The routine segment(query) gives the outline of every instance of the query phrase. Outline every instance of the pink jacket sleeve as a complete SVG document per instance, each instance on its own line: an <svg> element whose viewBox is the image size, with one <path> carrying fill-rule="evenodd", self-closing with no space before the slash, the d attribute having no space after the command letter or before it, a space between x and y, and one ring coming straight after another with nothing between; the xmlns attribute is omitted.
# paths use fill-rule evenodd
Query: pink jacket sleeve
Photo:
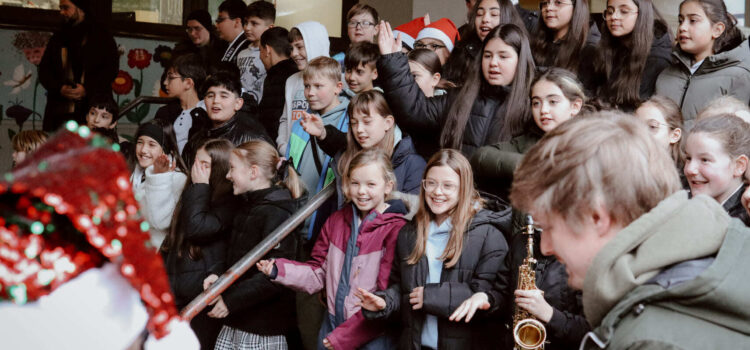
<svg viewBox="0 0 750 350"><path fill-rule="evenodd" d="M324 225L311 253L311 258L306 262L299 262L286 259L278 259L274 262L278 272L274 282L281 284L294 290L313 294L325 288L326 262L329 246L330 221L327 221Z"/></svg>

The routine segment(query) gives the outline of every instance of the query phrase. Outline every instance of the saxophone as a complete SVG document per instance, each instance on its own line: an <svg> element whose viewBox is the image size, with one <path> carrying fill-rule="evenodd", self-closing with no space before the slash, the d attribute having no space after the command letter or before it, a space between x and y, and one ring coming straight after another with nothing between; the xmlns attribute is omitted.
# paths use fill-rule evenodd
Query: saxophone
<svg viewBox="0 0 750 350"><path fill-rule="evenodd" d="M544 344L546 340L546 329L544 325L527 311L526 311L516 305L514 312L513 319L513 335L515 343L514 350L539 350L544 349ZM522 233L528 236L527 249L527 256L519 267L518 282L517 289L522 290L532 290L537 289L535 278L535 267L537 262L534 258L533 249L534 242L533 237L535 230L533 219L530 215L526 215L526 230Z"/></svg>

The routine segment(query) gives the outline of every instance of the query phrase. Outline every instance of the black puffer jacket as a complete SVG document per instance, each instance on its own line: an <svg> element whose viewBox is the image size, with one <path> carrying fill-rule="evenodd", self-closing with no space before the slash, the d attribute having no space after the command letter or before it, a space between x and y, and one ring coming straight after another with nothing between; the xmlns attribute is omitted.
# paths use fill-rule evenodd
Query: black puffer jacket
<svg viewBox="0 0 750 350"><path fill-rule="evenodd" d="M244 274L221 295L229 311L229 315L224 323L229 326L250 333L266 335L276 335L285 334L296 326L294 293L283 286L273 283L255 267ZM297 203L286 188L275 187L240 194L241 208L235 217L227 247L226 260L227 267L233 265L265 238L296 211ZM297 246L297 235L290 234L261 259L272 259L279 258L294 259Z"/></svg>
<svg viewBox="0 0 750 350"><path fill-rule="evenodd" d="M425 284L429 273L428 260L424 255L417 264L409 265L407 260L415 245L416 237L416 226L413 222L406 225L399 234L393 267L391 271L388 289L377 294L386 300L386 309L379 312L370 312L363 309L364 316L369 319L390 317L400 313L402 322L399 349L420 349L422 328L427 313L438 316L438 348L442 350L484 348L487 336L497 336L483 332L483 318L475 317L470 323L460 322L451 322L447 319L455 309L475 292L487 292L491 290L508 251L508 246L501 231L497 229L496 223L503 220L502 214L483 209L478 212L473 219L466 234L462 254L457 264L451 268L443 268L439 284ZM424 286L423 301L423 309L413 310L409 302L409 294L415 287Z"/></svg>
<svg viewBox="0 0 750 350"><path fill-rule="evenodd" d="M253 118L247 117L242 117L240 112L239 112L223 125L216 128L197 130L188 141L183 150L182 157L189 169L191 167L198 149L205 141L216 138L225 139L231 142L235 147L249 141L259 139L275 145L266 133L262 125ZM206 114L206 111L201 108L196 108L190 112L194 119L204 117L198 114Z"/></svg>
<svg viewBox="0 0 750 350"><path fill-rule="evenodd" d="M545 325L549 343L545 345L545 349L551 350L576 348L590 328L583 314L582 295L580 291L575 291L567 285L568 275L563 265L553 256L543 256L540 252L540 233L535 233L534 238L534 257L537 261L536 268L536 286L544 292L544 297L553 309L553 314L550 322ZM506 256L505 265L511 276L510 281L505 287L502 299L507 303L497 314L505 325L498 327L500 332L504 333L504 337L497 337L504 340L504 344L498 344L502 348L512 348L514 342L511 330L514 301L515 299L514 293L518 282L518 269L527 255L527 244L528 236L520 233L514 233L511 238L510 253ZM522 231L521 227L517 225L517 232Z"/></svg>
<svg viewBox="0 0 750 350"><path fill-rule="evenodd" d="M285 88L286 80L292 75L298 71L297 67L293 60L287 59L276 64L268 70L264 82L263 91L263 95L259 105L258 115L258 119L272 140L276 140L278 135L279 122L282 114L285 102Z"/></svg>
<svg viewBox="0 0 750 350"><path fill-rule="evenodd" d="M230 192L226 197L211 201L211 190L208 184L189 184L182 195L182 206L178 218L178 227L188 247L199 247L201 258L194 259L185 251L178 255L177 249L172 249L163 254L167 271L177 307L182 308L203 291L203 281L208 275L213 274L221 275L226 269L224 262L227 237L232 224L237 206Z"/></svg>
<svg viewBox="0 0 750 350"><path fill-rule="evenodd" d="M425 139L434 141L429 147L434 152L440 148L439 140L449 109L456 99L456 91L449 91L447 95L438 96L427 98L422 92L410 73L407 56L400 52L381 56L376 66L383 82L384 95L393 113L398 125L407 133L419 140ZM461 152L469 158L478 147L497 142L502 133L503 117L495 118L496 115L505 116L502 112L498 114L498 110L505 108L506 89L483 84L480 94L474 102L463 136Z"/></svg>

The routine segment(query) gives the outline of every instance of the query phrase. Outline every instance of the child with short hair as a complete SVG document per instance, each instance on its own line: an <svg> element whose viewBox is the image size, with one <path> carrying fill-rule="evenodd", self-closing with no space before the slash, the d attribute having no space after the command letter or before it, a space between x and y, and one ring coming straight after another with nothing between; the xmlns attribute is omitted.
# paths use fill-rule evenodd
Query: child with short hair
<svg viewBox="0 0 750 350"><path fill-rule="evenodd" d="M318 349L389 349L394 347L388 336L383 334L387 322L366 320L355 300L358 290L366 290L372 292L385 290L388 286L388 277L391 271L398 232L408 222L404 217L408 210L400 200L389 200L389 196L395 185L396 180L388 158L381 150L371 149L359 152L352 158L345 173L346 195L351 204L334 213L326 222L314 246L310 260L303 263L287 259L263 260L257 264L258 269L271 278L274 282L299 291L312 294L325 289L328 311L321 327L318 339Z"/></svg>
<svg viewBox="0 0 750 350"><path fill-rule="evenodd" d="M274 146L262 140L253 140L236 147L230 154L230 168L226 176L232 183L233 193L239 197L240 205L227 240L226 265L230 266L236 263L297 211L297 200L305 191L294 169L280 159ZM215 349L288 349L285 335L295 328L295 316L294 293L271 282L257 270L250 270L242 275L222 293L209 313L210 317L223 319L224 325L218 337ZM265 259L294 259L297 247L297 236L291 233L262 258ZM203 284L206 289L219 277L215 274L207 277Z"/></svg>
<svg viewBox="0 0 750 350"><path fill-rule="evenodd" d="M38 130L23 130L12 136L11 142L13 150L12 154L13 168L22 162L32 153L45 142L47 141L48 136L46 132Z"/></svg>
<svg viewBox="0 0 750 350"><path fill-rule="evenodd" d="M680 4L679 13L678 41L673 54L674 59L672 64L660 74L656 84L656 93L668 97L680 105L685 122L686 129L690 130L698 113L712 100L723 95L734 95L746 104L750 101L750 49L739 28L733 15L728 12L723 0L685 0Z"/></svg>
<svg viewBox="0 0 750 350"><path fill-rule="evenodd" d="M734 115L727 114L699 120L686 137L685 148L685 159L684 172L689 184L692 197L701 194L707 194L718 202L726 209L730 216L739 218L745 225L750 226L750 217L742 205L741 198L745 189L744 174L748 167L750 151L750 125Z"/></svg>
<svg viewBox="0 0 750 350"><path fill-rule="evenodd" d="M530 95L532 116L535 124L534 128L508 141L482 147L471 157L471 162L479 188L504 199L508 197L512 183L514 170L527 151L546 133L566 121L579 115L587 100L582 84L573 73L562 68L552 67L537 77L533 82Z"/></svg>
<svg viewBox="0 0 750 350"><path fill-rule="evenodd" d="M374 81L378 78L376 63L380 55L378 46L368 41L354 43L347 49L344 61L345 71L345 79L349 89L355 94L370 90L374 88Z"/></svg>
<svg viewBox="0 0 750 350"><path fill-rule="evenodd" d="M247 10L247 6L243 0L224 0L220 5L218 9L218 16L216 20L216 27L219 38L228 43L228 46L223 55L220 62L229 62L236 65L238 54L250 45L250 41L245 36L243 28L245 23L245 14Z"/></svg>
<svg viewBox="0 0 750 350"><path fill-rule="evenodd" d="M316 138L320 148L335 159L338 188L343 188L341 177L345 172L352 157L362 149L382 149L386 155L390 157L397 180L395 190L407 194L417 195L421 187L421 175L424 171L425 163L424 159L417 154L410 137L402 132L395 123L393 116L381 92L370 90L355 95L349 104L347 112L349 119L349 128L347 132L343 132L330 125L324 126L320 117L312 115L308 118L303 118L303 126L308 133ZM339 196L339 205L344 204L342 192Z"/></svg>
<svg viewBox="0 0 750 350"><path fill-rule="evenodd" d="M172 102L158 109L154 118L165 121L173 126L178 148L181 155L189 139L199 131L209 127L210 122L204 113L191 113L195 108L206 109L200 90L206 79L206 73L203 60L196 54L185 54L176 58L167 70L163 83L168 97L177 98L179 101Z"/></svg>
<svg viewBox="0 0 750 350"><path fill-rule="evenodd" d="M450 323L448 318L457 306L465 299L478 292L490 291L497 277L497 273L509 248L503 234L496 226L501 214L483 208L485 204L474 187L472 171L468 161L459 151L445 148L434 155L428 162L423 178L423 190L420 194L418 210L414 219L399 232L391 272L389 287L381 292L359 287L357 294L365 319L389 319L401 315L401 326L400 349L486 349L485 339L497 335L477 331L482 321Z"/></svg>
<svg viewBox="0 0 750 350"><path fill-rule="evenodd" d="M136 143L135 150L136 164L130 179L133 192L140 205L143 216L150 225L149 232L152 246L156 249L160 247L169 229L176 204L187 180L186 172L187 168L179 154L171 125L157 119L140 125L135 136Z"/></svg>
<svg viewBox="0 0 750 350"><path fill-rule="evenodd" d="M206 109L207 117L210 121L210 127L203 130L199 130L196 135L189 140L183 151L183 157L187 160L188 166L191 166L198 146L206 140L216 138L224 138L236 145L255 139L270 141L261 124L252 118L240 118L240 111L244 102L241 96L241 85L238 77L221 71L210 76L204 84ZM202 113L201 109L194 109L192 113Z"/></svg>
<svg viewBox="0 0 750 350"><path fill-rule="evenodd" d="M353 6L347 13L347 34L349 39L352 44L362 42L374 43L379 31L379 16L377 10L370 5L358 3Z"/></svg>
<svg viewBox="0 0 750 350"><path fill-rule="evenodd" d="M276 140L278 136L279 125L279 121L284 109L285 101L285 85L288 78L299 71L294 61L290 58L292 50L292 46L288 39L289 33L285 28L279 27L268 28L261 36L260 43L260 58L265 68L267 75L264 80L263 95L259 105L259 109L258 118L261 123L272 140Z"/></svg>
<svg viewBox="0 0 750 350"><path fill-rule="evenodd" d="M276 12L274 5L270 2L261 0L250 3L247 7L245 18L244 31L246 39L250 42L248 47L238 53L237 58L237 64L241 72L241 80L244 91L244 96L247 104L254 105L258 105L262 98L263 93L264 81L266 77L266 70L260 58L260 42L262 34L270 28L274 27Z"/></svg>
<svg viewBox="0 0 750 350"><path fill-rule="evenodd" d="M288 78L285 85L285 105L279 120L278 135L276 141L279 154L286 154L291 133L292 124L302 117L302 113L307 111L309 106L304 93L304 85L302 72L307 66L309 62L318 57L329 57L329 50L330 44L326 28L321 23L311 21L300 23L289 31L289 40L292 45L291 58L296 64L299 71Z"/></svg>
<svg viewBox="0 0 750 350"><path fill-rule="evenodd" d="M110 94L96 94L89 99L89 110L86 116L86 124L89 129L99 128L116 129L119 115L119 108Z"/></svg>

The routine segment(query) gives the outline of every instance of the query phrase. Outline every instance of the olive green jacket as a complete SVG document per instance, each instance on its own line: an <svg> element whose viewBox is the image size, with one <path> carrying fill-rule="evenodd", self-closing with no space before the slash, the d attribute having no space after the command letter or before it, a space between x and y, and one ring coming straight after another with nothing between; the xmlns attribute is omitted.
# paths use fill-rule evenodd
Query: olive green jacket
<svg viewBox="0 0 750 350"><path fill-rule="evenodd" d="M750 344L750 281L745 270L750 264L750 229L737 219L732 219L716 201L702 194L689 200L685 191L681 191L665 199L656 207L633 222L615 236L595 257L584 281L583 296L584 312L588 321L595 328L583 340L580 349L749 349Z"/></svg>
<svg viewBox="0 0 750 350"><path fill-rule="evenodd" d="M513 174L518 164L529 149L538 142L541 137L532 133L528 133L513 138L509 141L481 147L474 153L470 160L480 190L497 195L505 199L509 193L513 178Z"/></svg>

